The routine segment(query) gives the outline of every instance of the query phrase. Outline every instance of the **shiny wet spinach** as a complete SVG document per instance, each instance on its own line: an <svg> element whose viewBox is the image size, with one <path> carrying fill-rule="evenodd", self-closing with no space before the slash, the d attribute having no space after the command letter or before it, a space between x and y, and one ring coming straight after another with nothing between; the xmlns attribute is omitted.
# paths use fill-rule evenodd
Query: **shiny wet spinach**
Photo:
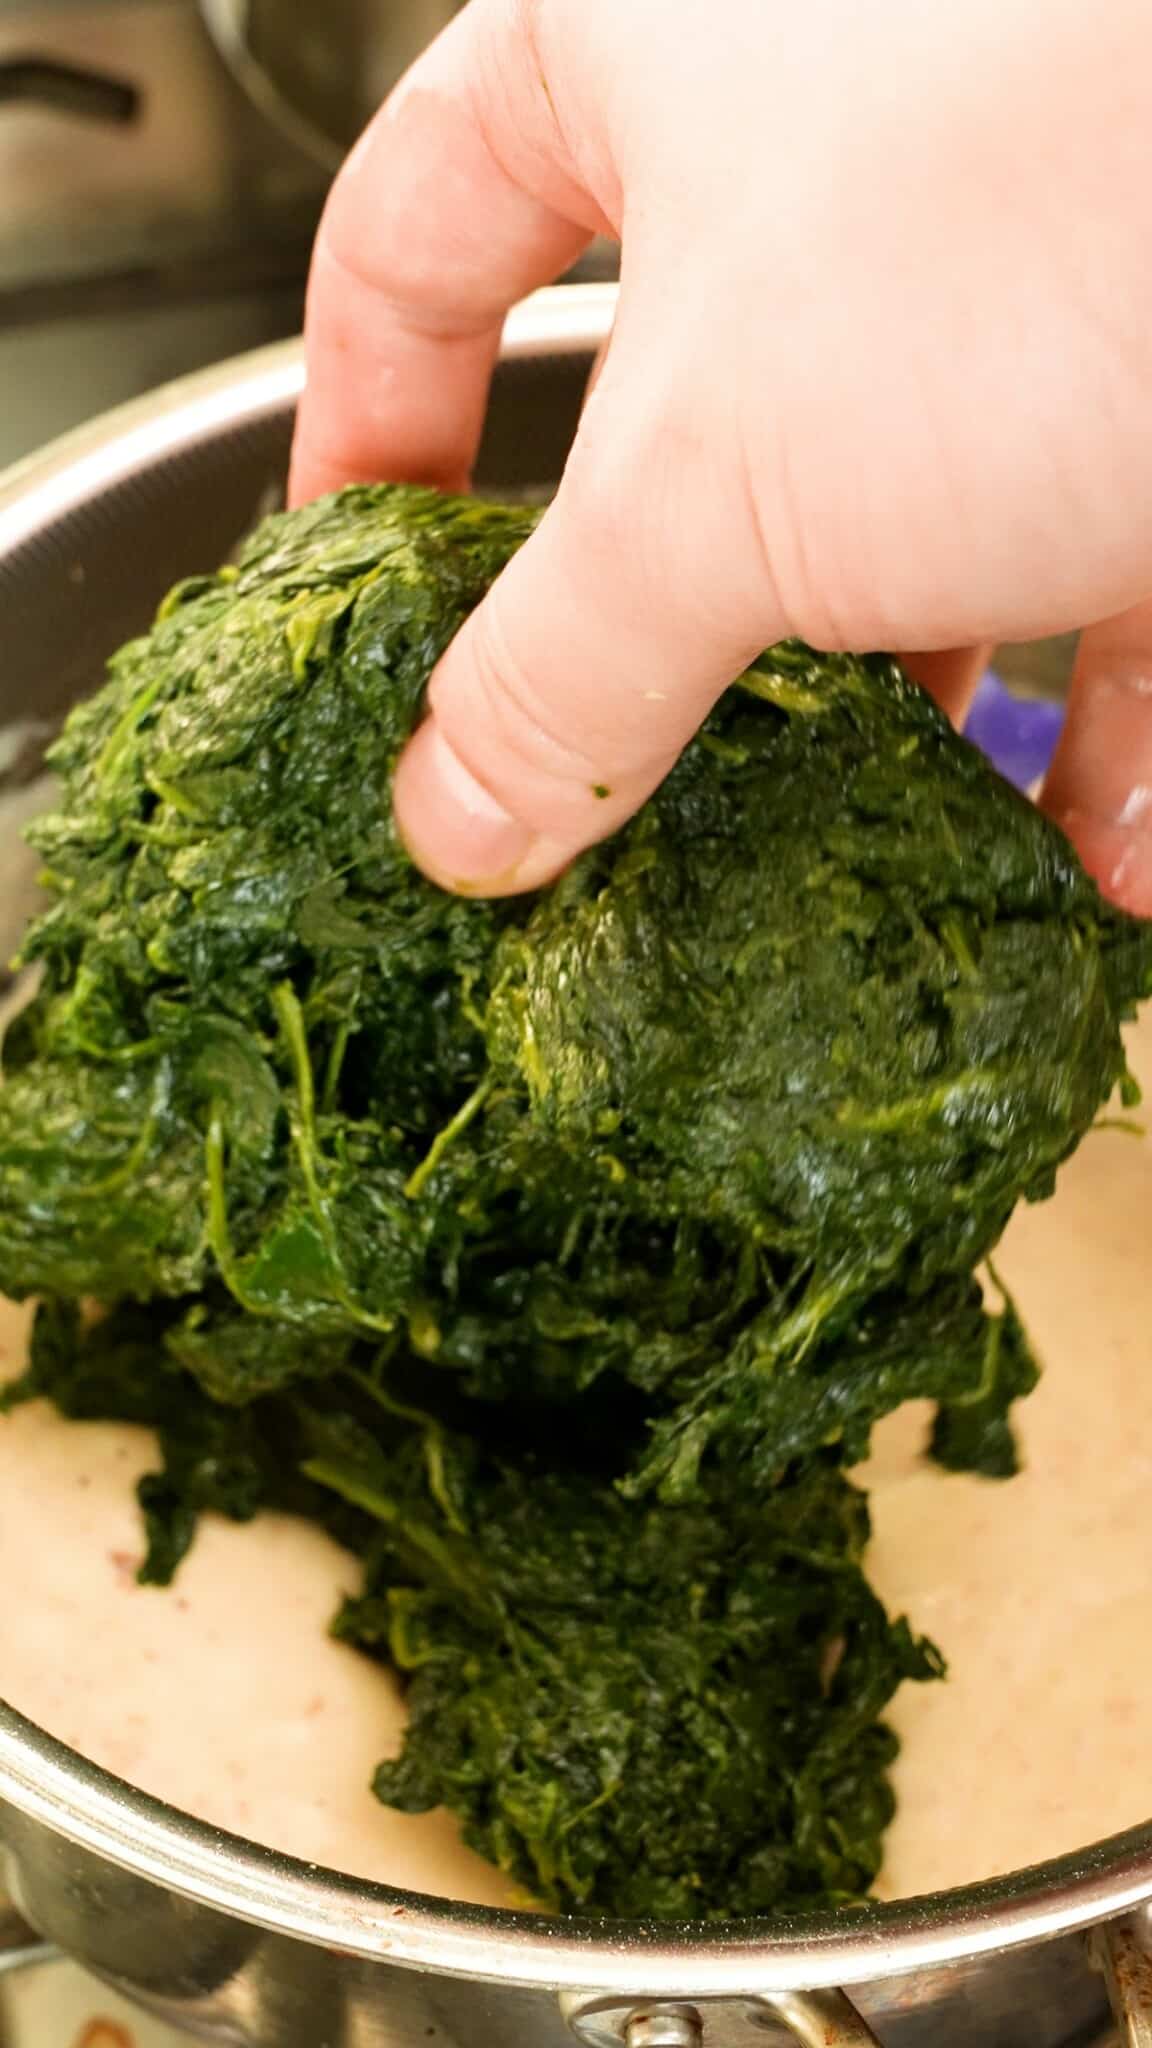
<svg viewBox="0 0 1152 2048"><path fill-rule="evenodd" d="M448 897L414 872L388 818L388 781L437 656L539 515L404 487L360 488L262 524L230 568L179 586L54 747L60 806L35 829L53 900L25 940L41 986L6 1038L0 1109L0 1289L43 1299L22 1397L47 1396L67 1415L142 1420L159 1430L162 1467L141 1486L149 1581L170 1579L206 1510L246 1519L271 1504L319 1519L364 1559L364 1586L334 1626L408 1681L410 1731L375 1790L404 1811L450 1805L471 1844L560 1910L666 1918L770 1913L861 1898L875 1875L892 1804L884 1708L901 1681L938 1675L939 1653L883 1610L864 1578L868 1506L847 1475L879 1417L912 1396L937 1403L936 1458L997 1477L1015 1469L1009 1410L1036 1372L1014 1312L987 1313L975 1276L1020 1198L1039 1199L1125 1071L1119 1026L1152 983L1149 932L1105 905L1060 834L996 777L889 661L775 647L732 687L642 815L534 900L491 904Z"/></svg>

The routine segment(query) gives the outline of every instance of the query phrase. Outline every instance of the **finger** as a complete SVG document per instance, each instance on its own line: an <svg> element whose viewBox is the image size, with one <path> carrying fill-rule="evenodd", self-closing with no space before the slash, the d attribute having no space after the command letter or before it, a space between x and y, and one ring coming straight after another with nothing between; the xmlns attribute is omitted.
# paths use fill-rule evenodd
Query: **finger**
<svg viewBox="0 0 1152 2048"><path fill-rule="evenodd" d="M1087 630L1081 635L1065 723L1041 798L1043 807L1067 832L1106 894L1137 915L1152 916L1152 601Z"/></svg>
<svg viewBox="0 0 1152 2048"><path fill-rule="evenodd" d="M928 653L905 654L901 658L901 664L909 676L927 690L957 729L962 729L992 652L991 643L978 646Z"/></svg>
<svg viewBox="0 0 1152 2048"><path fill-rule="evenodd" d="M464 488L479 441L504 314L522 294L560 274L579 254L600 222L560 164L550 165L549 150L561 153L543 83L522 49L515 9L496 0L474 0L418 62L372 123L338 176L326 206L313 258L305 326L306 384L296 427L289 495L293 504L351 481L384 478ZM514 161L533 167L532 191L507 166Z"/></svg>
<svg viewBox="0 0 1152 2048"><path fill-rule="evenodd" d="M746 575L730 573L740 554L727 491L712 493L685 452L685 431L672 423L637 437L651 380L649 351L632 355L622 335L623 309L608 361L586 408L560 490L536 532L508 567L443 658L430 686L430 714L401 760L393 792L398 826L415 859L444 886L486 894L508 894L550 880L577 852L623 823L664 776L723 688L785 626L768 583L750 599Z"/></svg>
<svg viewBox="0 0 1152 2048"><path fill-rule="evenodd" d="M590 398L598 383L607 358L611 342L611 337L602 343L595 357L589 373L585 389L584 403Z"/></svg>

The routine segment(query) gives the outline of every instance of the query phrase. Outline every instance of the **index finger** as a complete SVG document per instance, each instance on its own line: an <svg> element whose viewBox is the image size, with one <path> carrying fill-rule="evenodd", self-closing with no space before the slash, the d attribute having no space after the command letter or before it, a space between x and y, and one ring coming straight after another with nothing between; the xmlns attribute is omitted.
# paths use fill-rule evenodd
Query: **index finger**
<svg viewBox="0 0 1152 2048"><path fill-rule="evenodd" d="M547 87L519 45L520 11L500 0L473 0L416 64L373 120L335 181L319 231L309 284L305 328L306 384L296 427L288 497L294 504L352 481L390 479L464 489L478 448L503 319L517 298L567 269L600 224L595 210L562 180L572 216L528 190L507 167L522 150L526 127L548 133Z"/></svg>

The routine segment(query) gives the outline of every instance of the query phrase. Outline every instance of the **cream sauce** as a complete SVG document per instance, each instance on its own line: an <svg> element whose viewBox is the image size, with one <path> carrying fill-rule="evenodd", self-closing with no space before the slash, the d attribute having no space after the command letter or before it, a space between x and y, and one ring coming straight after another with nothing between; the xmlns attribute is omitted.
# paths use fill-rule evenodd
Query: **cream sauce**
<svg viewBox="0 0 1152 2048"><path fill-rule="evenodd" d="M871 1574L883 1596L941 1642L951 1665L945 1684L905 1688L891 1715L904 1740L883 1890L892 1897L988 1876L1077 1846L1146 1816L1152 1801L1152 1142L1107 1129L1091 1136L1063 1174L1057 1199L1016 1217L998 1260L1021 1305L1047 1370L1041 1388L1020 1413L1026 1471L1009 1484L941 1474L919 1458L926 1416L907 1410L883 1426L869 1471L876 1525ZM131 1485L154 1457L147 1433L119 1426L65 1424L38 1405L0 1422L0 1693L40 1725L130 1782L230 1831L350 1873L476 1902L512 1903L501 1878L463 1848L447 1816L402 1817L376 1804L368 1788L374 1763L399 1744L403 1707L388 1675L324 1634L338 1597L355 1583L356 1565L319 1532L275 1516L241 1528L208 1519L172 1591L138 1588L133 1577L142 1547ZM0 1304L0 1371L18 1371L26 1342L26 1313ZM1152 1010L1133 1037L1133 1058L1152 1103Z"/></svg>
<svg viewBox="0 0 1152 2048"><path fill-rule="evenodd" d="M122 1425L68 1424L37 1403L0 1422L0 1695L42 1727L125 1780L209 1822L274 1848L357 1875L476 1903L509 1904L510 1891L496 1872L464 1848L448 1815L403 1816L381 1806L368 1789L375 1764L398 1748L404 1719L397 1689L387 1672L325 1634L340 1597L357 1584L357 1564L317 1529L271 1514L245 1528L207 1517L172 1590L145 1588L134 1583L142 1545L132 1487L156 1462L150 1433ZM17 1370L24 1354L27 1314L0 1305L0 1371Z"/></svg>
<svg viewBox="0 0 1152 2048"><path fill-rule="evenodd" d="M1054 1200L1016 1212L996 1261L1018 1302L1045 1372L1038 1390L1016 1410L1024 1469L1008 1483L940 1473L917 1456L927 1417L906 1410L883 1425L864 1479L873 1489L874 1540L869 1574L883 1598L938 1641L950 1664L945 1683L904 1687L890 1716L905 1744L895 1775L900 1807L889 1837L882 1892L899 1897L991 1876L1073 1850L1152 1814L1152 1138L1106 1128L1092 1133L1063 1170ZM1152 1126L1152 1004L1128 1038L1132 1066L1143 1086Z"/></svg>

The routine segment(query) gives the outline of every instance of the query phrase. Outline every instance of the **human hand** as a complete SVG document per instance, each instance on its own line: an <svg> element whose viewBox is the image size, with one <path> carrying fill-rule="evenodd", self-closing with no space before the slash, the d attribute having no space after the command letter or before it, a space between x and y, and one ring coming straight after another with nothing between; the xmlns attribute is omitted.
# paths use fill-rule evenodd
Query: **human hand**
<svg viewBox="0 0 1152 2048"><path fill-rule="evenodd" d="M535 886L624 820L658 783L724 686L765 644L795 633L817 646L891 649L956 713L980 668L978 645L1083 628L1068 720L1043 798L1107 890L1134 910L1152 914L1152 23L1144 0L969 0L958 10L919 0L807 0L472 0L379 113L334 186L316 247L307 320L308 383L294 447L293 499L378 475L464 488L476 450L504 312L522 293L560 274L597 230L621 237L622 280L616 329L553 506L438 666L426 720L399 764L395 813L414 858L446 885L494 894Z"/></svg>

